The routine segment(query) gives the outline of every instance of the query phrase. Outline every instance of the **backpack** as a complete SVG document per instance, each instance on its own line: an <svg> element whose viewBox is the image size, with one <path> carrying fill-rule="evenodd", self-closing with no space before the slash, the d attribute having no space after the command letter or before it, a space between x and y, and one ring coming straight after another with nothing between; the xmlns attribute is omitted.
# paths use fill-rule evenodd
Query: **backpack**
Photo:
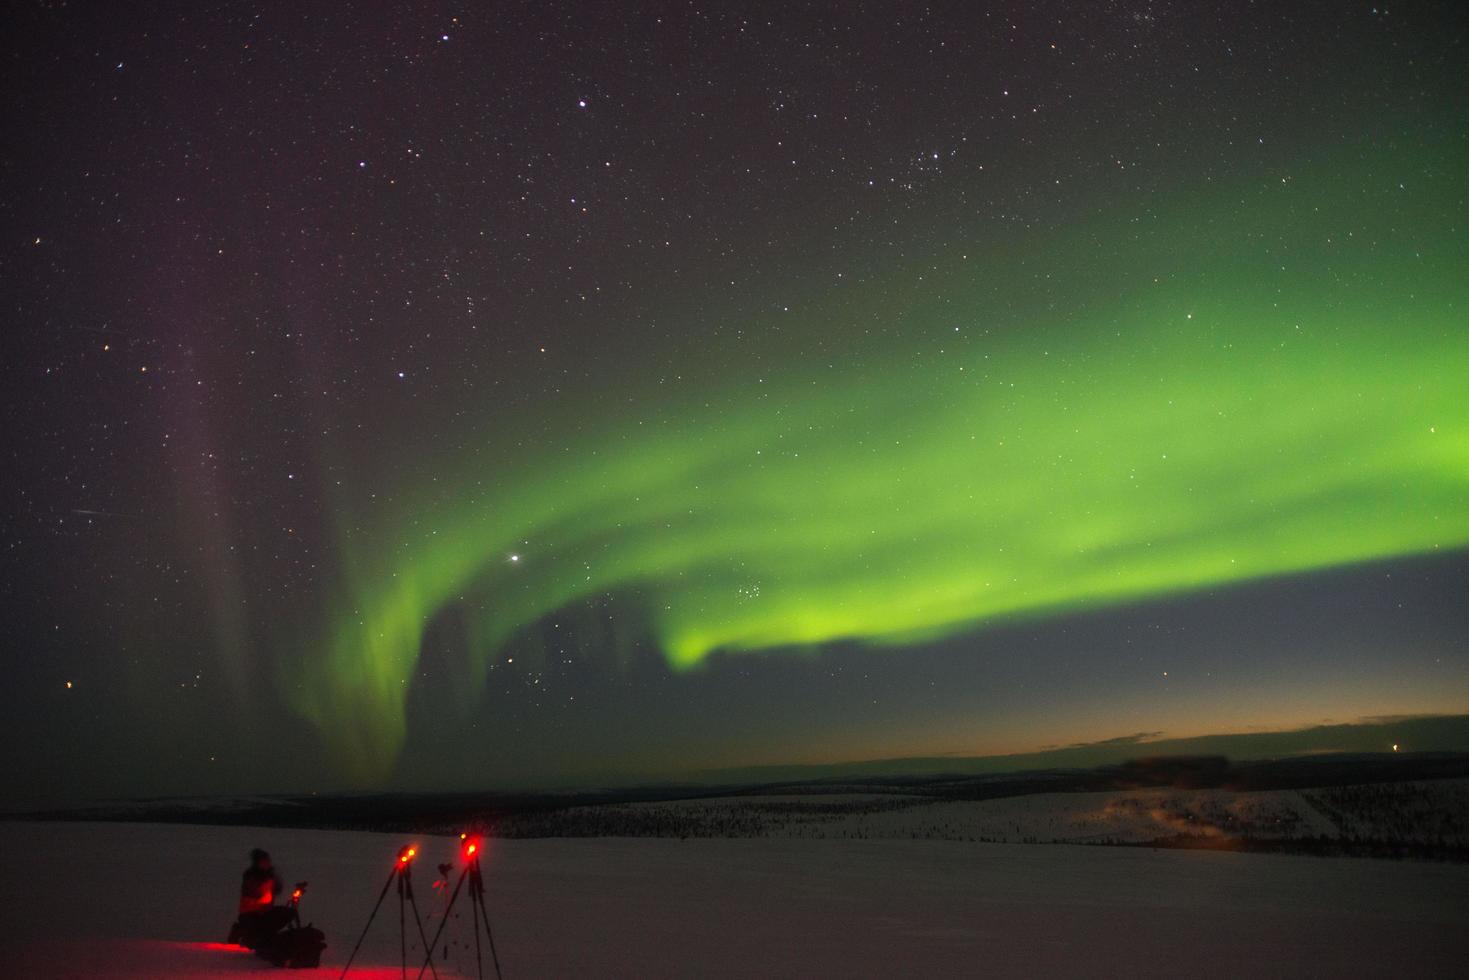
<svg viewBox="0 0 1469 980"><path fill-rule="evenodd" d="M294 925L277 933L267 939L257 952L276 966L287 968L315 968L319 966L321 955L326 946L324 933L309 924L305 926Z"/></svg>

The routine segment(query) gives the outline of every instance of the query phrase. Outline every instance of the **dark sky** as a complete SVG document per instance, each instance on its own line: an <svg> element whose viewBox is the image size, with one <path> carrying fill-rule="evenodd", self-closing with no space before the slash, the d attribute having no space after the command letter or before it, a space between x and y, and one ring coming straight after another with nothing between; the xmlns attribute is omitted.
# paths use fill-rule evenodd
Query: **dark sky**
<svg viewBox="0 0 1469 980"><path fill-rule="evenodd" d="M3 469L0 526L8 793L18 798L310 789L584 784L756 764L1015 752L1145 732L1184 737L1469 709L1469 273L1465 15L1459 3L588 4L476 4L16 4L5 37Z"/></svg>

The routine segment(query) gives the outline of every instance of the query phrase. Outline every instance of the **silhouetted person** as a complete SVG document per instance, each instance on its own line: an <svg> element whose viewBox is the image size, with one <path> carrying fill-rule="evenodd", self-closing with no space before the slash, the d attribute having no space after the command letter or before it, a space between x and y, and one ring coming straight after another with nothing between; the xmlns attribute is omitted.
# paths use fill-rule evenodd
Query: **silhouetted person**
<svg viewBox="0 0 1469 980"><path fill-rule="evenodd" d="M251 865L243 872L238 909L238 918L230 932L230 941L257 950L268 939L293 921L294 913L290 906L275 906L275 897L282 888L282 881L275 871L269 853L256 848L250 855Z"/></svg>

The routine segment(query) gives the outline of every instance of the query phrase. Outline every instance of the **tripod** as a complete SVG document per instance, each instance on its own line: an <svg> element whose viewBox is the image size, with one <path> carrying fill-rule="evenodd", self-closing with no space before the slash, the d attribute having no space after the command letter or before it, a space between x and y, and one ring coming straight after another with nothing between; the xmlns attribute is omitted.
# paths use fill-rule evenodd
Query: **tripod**
<svg viewBox="0 0 1469 980"><path fill-rule="evenodd" d="M497 977L503 979L485 903L483 878L480 865L478 840L469 840L464 850L466 864L456 884L445 911L444 917L428 950L426 959L418 974L418 980L422 980L425 969L432 969L432 959L433 953L449 921L449 915L467 878L470 884L469 893L472 907L471 928L474 934L476 961L476 977L483 978L480 927L482 923Z"/></svg>
<svg viewBox="0 0 1469 980"><path fill-rule="evenodd" d="M360 937L353 949L339 979L345 978L370 929L390 887L396 882L399 908L400 930L401 976L406 980L407 963L405 906L411 906L419 934L425 948L429 948L412 888L411 861L416 855L416 848L410 845L401 851L381 891ZM432 975L437 980L436 968ZM432 963L427 964L432 970Z"/></svg>

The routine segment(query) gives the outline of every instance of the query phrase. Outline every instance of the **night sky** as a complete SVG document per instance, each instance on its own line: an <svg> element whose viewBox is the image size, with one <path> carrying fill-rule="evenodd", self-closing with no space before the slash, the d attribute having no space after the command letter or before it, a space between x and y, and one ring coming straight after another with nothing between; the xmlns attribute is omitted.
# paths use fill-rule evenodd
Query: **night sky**
<svg viewBox="0 0 1469 980"><path fill-rule="evenodd" d="M1176 737L1469 710L1469 110L1463 5L1333 3L481 4L12 4L4 62L4 355L0 559L7 794L19 798L308 790L596 785L741 766L951 754L986 755L1145 734Z"/></svg>

